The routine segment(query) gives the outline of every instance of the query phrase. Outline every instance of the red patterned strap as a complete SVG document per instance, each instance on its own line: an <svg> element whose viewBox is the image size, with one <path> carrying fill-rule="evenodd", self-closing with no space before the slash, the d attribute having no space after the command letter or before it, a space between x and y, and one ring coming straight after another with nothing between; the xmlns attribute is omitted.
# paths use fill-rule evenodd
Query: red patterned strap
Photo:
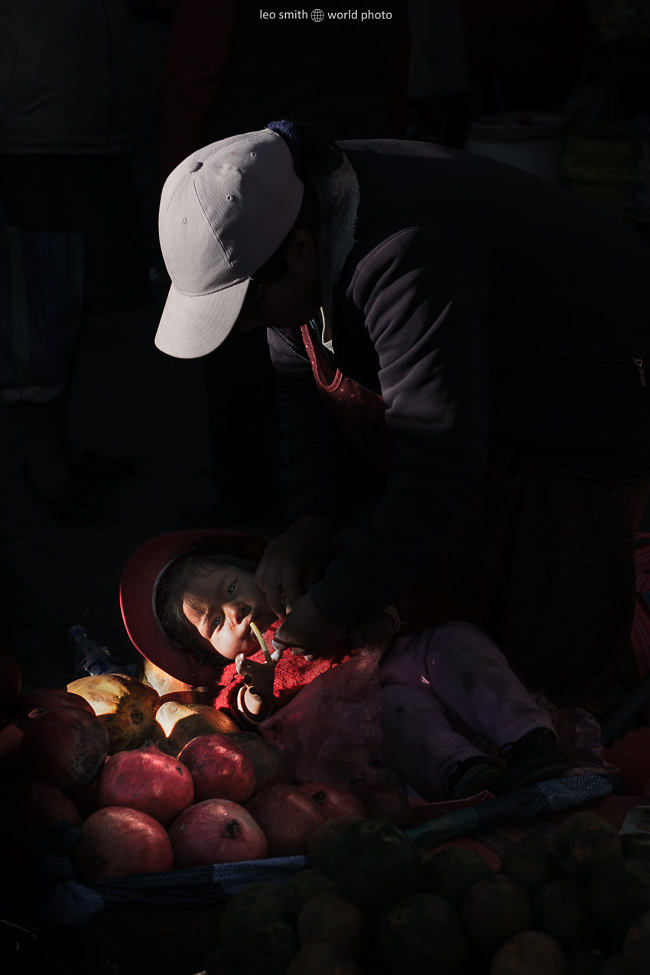
<svg viewBox="0 0 650 975"><path fill-rule="evenodd" d="M313 340L311 328L308 324L303 324L301 328L303 343L311 364L313 374L318 387L325 393L333 393L339 390L344 376L339 369L334 369L326 359L324 355L318 353Z"/></svg>
<svg viewBox="0 0 650 975"><path fill-rule="evenodd" d="M390 437L384 420L385 406L381 396L342 374L340 370L329 363L319 343L315 341L310 325L302 325L301 332L304 346L310 361L314 379L324 399L327 408L346 435L374 465L379 471L387 471L390 465L391 451Z"/></svg>

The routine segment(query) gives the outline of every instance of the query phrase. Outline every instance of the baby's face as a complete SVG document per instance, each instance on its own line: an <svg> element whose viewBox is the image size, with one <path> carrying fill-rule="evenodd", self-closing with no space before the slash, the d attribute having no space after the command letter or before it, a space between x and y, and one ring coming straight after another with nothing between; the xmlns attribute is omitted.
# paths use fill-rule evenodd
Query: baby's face
<svg viewBox="0 0 650 975"><path fill-rule="evenodd" d="M224 566L216 566L210 573L190 576L183 599L183 611L186 617L204 639L208 640L219 655L232 661L238 653L249 655L260 648L250 628L250 622L254 621L263 633L277 617L269 607L264 594L255 582L253 574L243 569Z"/></svg>

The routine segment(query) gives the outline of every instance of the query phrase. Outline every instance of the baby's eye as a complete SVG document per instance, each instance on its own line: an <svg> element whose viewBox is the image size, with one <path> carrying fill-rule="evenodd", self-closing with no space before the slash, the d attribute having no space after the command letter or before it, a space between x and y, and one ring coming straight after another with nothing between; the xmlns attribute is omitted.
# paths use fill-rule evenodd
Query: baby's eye
<svg viewBox="0 0 650 975"><path fill-rule="evenodd" d="M216 629L220 626L221 622L221 617L217 616L209 624L209 634L212 635Z"/></svg>
<svg viewBox="0 0 650 975"><path fill-rule="evenodd" d="M233 595L237 587L237 582L236 580L232 582L229 584L227 591L229 595Z"/></svg>

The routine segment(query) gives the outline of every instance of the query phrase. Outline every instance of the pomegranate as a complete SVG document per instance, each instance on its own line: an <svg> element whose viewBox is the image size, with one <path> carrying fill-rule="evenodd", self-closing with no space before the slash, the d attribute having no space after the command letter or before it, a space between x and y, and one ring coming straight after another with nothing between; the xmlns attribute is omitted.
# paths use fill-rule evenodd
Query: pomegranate
<svg viewBox="0 0 650 975"><path fill-rule="evenodd" d="M297 786L283 783L278 783L260 791L245 806L260 826L266 836L268 843L268 855L272 857L305 854L312 831L324 822L325 818L316 802Z"/></svg>
<svg viewBox="0 0 650 975"><path fill-rule="evenodd" d="M382 783L364 783L354 788L354 790L366 807L368 817L388 820L402 829L407 829L415 826L415 817L414 810L404 793L391 785Z"/></svg>
<svg viewBox="0 0 650 975"><path fill-rule="evenodd" d="M171 870L173 866L173 853L169 836L163 826L156 820L142 811L120 806L101 808L90 815L82 824L82 839L72 852L72 860L78 878L82 883L95 884L108 878Z"/></svg>
<svg viewBox="0 0 650 975"><path fill-rule="evenodd" d="M191 685L179 680L161 669L150 661L144 660L143 668L144 682L155 690L160 697L171 693L184 692L192 693L195 689Z"/></svg>
<svg viewBox="0 0 650 975"><path fill-rule="evenodd" d="M112 806L124 806L147 813L166 827L173 821L180 812L193 802L194 788L190 771L182 763L150 744L141 748L120 752L107 758L99 777L96 796L97 807Z"/></svg>
<svg viewBox="0 0 650 975"><path fill-rule="evenodd" d="M298 785L299 790L312 798L326 819L358 819L366 817L366 809L361 799L350 790L327 782L314 782Z"/></svg>
<svg viewBox="0 0 650 975"><path fill-rule="evenodd" d="M34 709L43 709L61 707L78 707L92 715L95 713L91 705L81 696L61 688L36 688L22 693L19 698L17 704L19 710L23 715Z"/></svg>
<svg viewBox="0 0 650 975"><path fill-rule="evenodd" d="M21 746L21 754L27 773L33 777L44 778L55 783L64 791L87 785L97 776L105 760L108 750L108 735L98 718L78 708L65 707L31 711L23 723L24 735Z"/></svg>
<svg viewBox="0 0 650 975"><path fill-rule="evenodd" d="M177 757L185 745L194 738L202 735L237 731L238 727L228 714L207 704L189 704L174 700L167 700L159 706L156 713L154 739L161 749ZM157 736L160 730L164 736L162 740Z"/></svg>
<svg viewBox="0 0 650 975"><path fill-rule="evenodd" d="M193 738L181 751L179 759L190 771L194 782L195 800L200 801L213 798L227 799L237 802L244 802L253 795L255 788L254 766L252 761L245 753L240 746L227 735L216 733Z"/></svg>
<svg viewBox="0 0 650 975"><path fill-rule="evenodd" d="M15 723L10 722L3 726L0 731L0 767L3 775L17 770L19 766L21 751L21 745L24 737L24 733L20 727Z"/></svg>
<svg viewBox="0 0 650 975"><path fill-rule="evenodd" d="M0 831L4 837L9 838L15 852L19 848L26 853L30 851L43 852L47 847L48 840L53 829L63 822L76 827L80 826L82 820L73 802L55 785L47 780L33 779L19 779L4 782L0 794Z"/></svg>
<svg viewBox="0 0 650 975"><path fill-rule="evenodd" d="M109 734L109 754L128 748L139 747L152 737L156 711L159 705L159 697L156 691L138 679L129 675L107 673L78 679L67 685L67 690L83 697L91 706Z"/></svg>
<svg viewBox="0 0 650 975"><path fill-rule="evenodd" d="M191 705L196 704L212 704L218 689L218 683L198 687L181 681L167 673L149 661L145 660L143 670L143 682L156 690L160 697L162 703L169 700Z"/></svg>
<svg viewBox="0 0 650 975"><path fill-rule="evenodd" d="M239 731L229 734L230 738L237 743L252 760L255 774L255 792L259 791L271 785L281 782L289 782L289 776L283 756L277 747L262 737L259 733L252 731Z"/></svg>
<svg viewBox="0 0 650 975"><path fill-rule="evenodd" d="M174 863L177 868L231 862L262 859L267 855L267 842L262 830L250 813L235 801L218 799L209 799L197 803L187 808L178 816L169 829L169 835L174 853Z"/></svg>

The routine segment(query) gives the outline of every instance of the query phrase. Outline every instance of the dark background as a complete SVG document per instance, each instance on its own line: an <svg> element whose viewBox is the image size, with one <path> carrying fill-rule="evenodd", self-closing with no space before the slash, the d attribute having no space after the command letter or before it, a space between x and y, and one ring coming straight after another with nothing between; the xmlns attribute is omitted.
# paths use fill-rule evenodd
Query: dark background
<svg viewBox="0 0 650 975"><path fill-rule="evenodd" d="M178 528L232 523L272 535L282 527L282 515L261 497L259 507L252 500L245 513L234 511L213 489L214 468L201 362L174 360L157 351L152 342L168 285L156 241L156 212L161 174L158 150L161 78L174 18L174 2L130 0L140 53L143 116L131 150L133 172L140 202L141 258L149 283L146 297L131 307L95 308L85 316L80 363L75 375L69 410L69 431L74 442L103 450L126 449L136 456L136 473L98 489L104 512L96 523L77 527L59 522L24 486L21 440L7 412L0 411L2 510L0 517L0 564L4 647L19 657L26 685L60 685L73 675L74 655L67 636L70 626L80 621L91 635L129 659L133 655L119 615L118 587L121 571L132 550L151 536ZM576 124L597 126L604 152L632 130L642 152L637 120L649 112L650 25L633 20L614 27L599 16L600 3L528 0L526 4L493 0L465 0L460 4L467 70L465 84L455 82L453 72L433 71L430 89L405 102L405 136L462 145L471 119L482 112L567 109ZM621 208L640 234L648 236L647 209L638 204ZM632 184L612 205L632 202ZM250 458L247 480L259 476Z"/></svg>

